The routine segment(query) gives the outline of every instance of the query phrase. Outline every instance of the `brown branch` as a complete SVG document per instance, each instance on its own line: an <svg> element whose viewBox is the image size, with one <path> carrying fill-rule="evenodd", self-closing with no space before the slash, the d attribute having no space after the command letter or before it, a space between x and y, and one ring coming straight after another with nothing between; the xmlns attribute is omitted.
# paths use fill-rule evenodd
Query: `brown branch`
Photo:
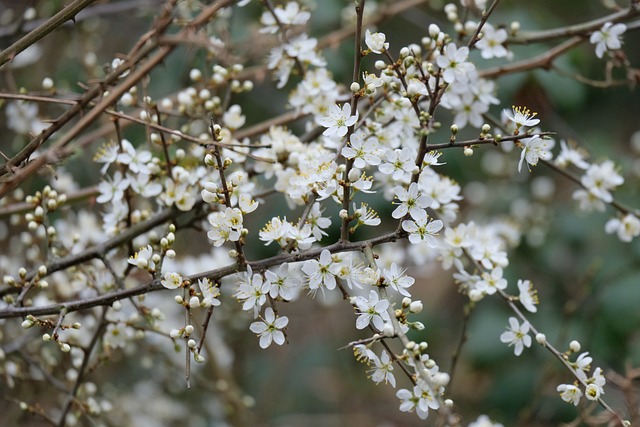
<svg viewBox="0 0 640 427"><path fill-rule="evenodd" d="M521 32L517 37L509 38L508 43L513 44L527 44L537 42L552 40L558 38L577 36L583 36L601 28L605 23L610 22L615 23L640 15L640 3L633 2L630 7L591 21L574 25L549 30L526 32Z"/></svg>
<svg viewBox="0 0 640 427"><path fill-rule="evenodd" d="M534 57L521 61L484 70L479 70L479 76L483 78L494 78L502 75L532 70L537 68L548 69L551 67L555 58L563 54L586 40L582 37L576 36L564 42L544 53Z"/></svg>
<svg viewBox="0 0 640 427"><path fill-rule="evenodd" d="M112 105L127 91L148 74L158 65L174 50L176 46L163 46L155 54L145 61L141 60L157 48L156 43L151 43L136 49L134 54L100 83L93 86L78 103L65 113L61 118L35 138L19 153L10 161L0 167L0 177L13 170L14 174L0 184L0 199L43 166L57 161L64 147L76 138L83 130L91 124L106 110ZM55 132L74 117L95 98L103 92L103 86L117 81L124 72L140 62L143 64L133 71L116 86L111 88L108 95L100 101L88 112L46 152L20 169L14 170L18 165L27 160L35 150ZM186 32L203 25L222 8L230 4L234 0L221 0L206 8L191 22L191 26L181 31Z"/></svg>
<svg viewBox="0 0 640 427"><path fill-rule="evenodd" d="M96 0L75 0L74 2L65 7L37 28L24 36L6 49L0 53L0 66L12 60L15 56L47 35L69 20L73 20L76 14Z"/></svg>

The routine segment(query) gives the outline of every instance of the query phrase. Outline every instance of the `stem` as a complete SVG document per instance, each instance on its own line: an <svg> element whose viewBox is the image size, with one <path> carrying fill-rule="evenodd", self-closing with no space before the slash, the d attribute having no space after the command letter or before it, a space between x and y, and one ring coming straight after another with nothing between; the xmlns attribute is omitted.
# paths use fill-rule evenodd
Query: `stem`
<svg viewBox="0 0 640 427"><path fill-rule="evenodd" d="M0 53L0 66L12 60L18 54L26 49L69 20L74 20L75 15L80 11L97 0L75 0L74 2L65 7L41 25L24 36L12 45Z"/></svg>

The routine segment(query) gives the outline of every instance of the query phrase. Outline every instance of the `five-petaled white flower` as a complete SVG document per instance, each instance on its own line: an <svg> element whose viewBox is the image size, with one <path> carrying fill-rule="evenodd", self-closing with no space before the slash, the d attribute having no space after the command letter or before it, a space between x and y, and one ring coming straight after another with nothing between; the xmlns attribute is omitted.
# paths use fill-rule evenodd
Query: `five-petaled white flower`
<svg viewBox="0 0 640 427"><path fill-rule="evenodd" d="M395 188L396 197L401 202L398 206L392 213L392 218L399 219L405 217L409 213L412 218L416 220L422 218L426 215L425 209L429 207L433 202L433 199L427 195L421 195L417 185L419 184L415 183L411 183L408 190L400 186Z"/></svg>
<svg viewBox="0 0 640 427"><path fill-rule="evenodd" d="M311 260L305 261L302 267L302 271L309 276L309 289L313 292L322 287L332 291L336 286L336 280L335 276L339 267L338 265L334 264L330 250L324 249L320 255L319 260Z"/></svg>
<svg viewBox="0 0 640 427"><path fill-rule="evenodd" d="M282 331L287 325L289 321L288 317L284 316L279 317L275 315L274 311L270 306L265 309L264 317L261 321L253 322L250 326L250 330L258 335L260 338L259 344L261 348L266 349L273 341L278 345L284 344L285 340L285 336Z"/></svg>
<svg viewBox="0 0 640 427"><path fill-rule="evenodd" d="M507 50L502 44L508 39L508 33L504 28L496 29L487 22L482 29L483 37L477 42L476 47L481 50L481 55L484 59L505 57L509 54Z"/></svg>
<svg viewBox="0 0 640 427"><path fill-rule="evenodd" d="M592 33L590 37L590 42L596 45L595 49L597 58L602 58L605 51L620 49L622 44L621 36L627 29L626 24L618 23L614 25L610 22L607 22L598 30Z"/></svg>
<svg viewBox="0 0 640 427"><path fill-rule="evenodd" d="M519 298L520 302L528 311L533 313L537 312L536 304L538 304L538 300L537 291L533 287L532 283L528 280L522 280L518 279L517 285L519 290Z"/></svg>
<svg viewBox="0 0 640 427"><path fill-rule="evenodd" d="M390 384L394 387L396 386L395 376L392 374L393 368L393 361L390 357L387 351L383 351L379 359L376 355L373 359L375 366L371 375L371 379L377 384L383 381Z"/></svg>
<svg viewBox="0 0 640 427"><path fill-rule="evenodd" d="M618 238L622 241L629 242L635 237L640 236L640 219L634 215L630 213L621 218L613 218L608 221L605 226L605 230L608 234L617 233Z"/></svg>
<svg viewBox="0 0 640 427"><path fill-rule="evenodd" d="M164 277L161 281L161 283L165 288L170 289L176 289L182 285L183 279L181 275L175 272L166 272Z"/></svg>
<svg viewBox="0 0 640 427"><path fill-rule="evenodd" d="M463 84L467 83L469 79L468 75L476 68L473 64L467 61L469 53L469 48L465 46L459 48L453 43L449 43L443 50L443 54L437 57L436 63L443 71L442 77L445 82L450 84L456 81Z"/></svg>
<svg viewBox="0 0 640 427"><path fill-rule="evenodd" d="M551 150L555 144L554 140L540 138L539 135L534 135L533 137L524 139L522 141L522 151L520 160L518 164L518 171L520 172L525 159L530 171L530 166L536 166L540 159L546 160L550 160L552 156Z"/></svg>
<svg viewBox="0 0 640 427"><path fill-rule="evenodd" d="M576 406L577 406L583 394L581 390L577 386L568 384L562 384L557 387L557 391L560 393L560 397L567 403L571 403Z"/></svg>
<svg viewBox="0 0 640 427"><path fill-rule="evenodd" d="M507 331L502 333L500 337L501 342L508 344L510 346L514 345L514 352L516 356L519 356L522 352L525 346L530 348L532 341L531 336L528 334L530 327L529 323L525 321L521 326L515 317L510 317L509 322L510 326Z"/></svg>
<svg viewBox="0 0 640 427"><path fill-rule="evenodd" d="M410 233L409 240L412 244L416 244L422 241L426 242L428 246L434 248L438 246L438 242L434 236L443 228L443 221L439 220L429 221L429 218L425 211L424 217L415 219L415 221L411 220L404 220L402 223L402 229Z"/></svg>
<svg viewBox="0 0 640 427"><path fill-rule="evenodd" d="M392 263L389 269L383 269L382 273L386 283L392 288L397 291L404 296L410 297L412 295L406 290L415 283L415 279L405 274L406 270L400 270L396 263Z"/></svg>
<svg viewBox="0 0 640 427"><path fill-rule="evenodd" d="M330 107L329 116L327 116L318 120L318 124L327 128L322 134L326 136L333 136L342 137L347 134L348 128L349 126L353 126L357 121L358 117L358 112L352 116L351 113L351 107L349 103L344 103L342 108L336 104L335 104Z"/></svg>
<svg viewBox="0 0 640 427"><path fill-rule="evenodd" d="M513 106L511 112L508 110L503 110L504 115L511 121L515 123L517 132L521 127L530 127L535 126L540 123L540 120L534 117L538 114L530 111L527 107L519 107Z"/></svg>
<svg viewBox="0 0 640 427"><path fill-rule="evenodd" d="M382 331L384 327L384 323L391 321L387 310L389 306L389 301L385 299L380 300L376 291L371 290L368 299L364 297L360 296L355 297L355 304L360 313L357 319L356 324L357 329L363 329L372 324L378 331Z"/></svg>
<svg viewBox="0 0 640 427"><path fill-rule="evenodd" d="M388 49L389 43L385 42L386 38L386 34L379 32L372 33L368 28L365 33L365 43L370 50L374 53L378 53L379 54Z"/></svg>
<svg viewBox="0 0 640 427"><path fill-rule="evenodd" d="M199 279L197 283L200 289L203 298L200 304L203 307L219 306L222 302L218 299L221 293L219 287L214 285L214 283L210 279L206 278L204 279Z"/></svg>

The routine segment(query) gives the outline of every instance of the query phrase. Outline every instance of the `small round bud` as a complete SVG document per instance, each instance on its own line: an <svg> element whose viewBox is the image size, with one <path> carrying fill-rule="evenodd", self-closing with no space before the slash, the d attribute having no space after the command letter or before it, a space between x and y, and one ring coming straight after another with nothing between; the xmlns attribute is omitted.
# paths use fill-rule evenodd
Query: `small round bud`
<svg viewBox="0 0 640 427"><path fill-rule="evenodd" d="M360 169L356 168L352 168L349 172L348 176L349 180L349 181L353 182L358 181L362 173Z"/></svg>
<svg viewBox="0 0 640 427"><path fill-rule="evenodd" d="M29 405L25 402L21 401L19 405L20 409L24 411L27 411L29 409Z"/></svg>
<svg viewBox="0 0 640 427"><path fill-rule="evenodd" d="M174 297L174 301L178 304L183 304L184 301L182 297L183 296L177 295Z"/></svg>
<svg viewBox="0 0 640 427"><path fill-rule="evenodd" d="M382 60L377 60L376 62L375 60L374 67L378 70L382 70L386 68L387 66L387 64Z"/></svg>
<svg viewBox="0 0 640 427"><path fill-rule="evenodd" d="M81 323L79 322L75 322L72 324L72 328L77 330L81 328Z"/></svg>
<svg viewBox="0 0 640 427"><path fill-rule="evenodd" d="M198 363L202 363L205 362L205 358L201 355L199 353L195 353L197 354L194 354L194 361Z"/></svg>
<svg viewBox="0 0 640 427"><path fill-rule="evenodd" d="M341 209L339 212L339 216L341 219L345 219L348 218L348 211L345 209Z"/></svg>
<svg viewBox="0 0 640 427"><path fill-rule="evenodd" d="M572 340L569 345L570 350L573 352L579 352L581 348L581 344L576 340Z"/></svg>
<svg viewBox="0 0 640 427"><path fill-rule="evenodd" d="M40 265L38 268L38 276L43 277L47 274L47 267L44 265Z"/></svg>
<svg viewBox="0 0 640 427"><path fill-rule="evenodd" d="M168 247L169 245L169 243L167 239L165 238L167 237L163 237L160 241L161 246L164 247Z"/></svg>
<svg viewBox="0 0 640 427"><path fill-rule="evenodd" d="M187 343L187 346L192 349L194 349L195 348L197 344L195 340L193 339L189 339Z"/></svg>
<svg viewBox="0 0 640 427"><path fill-rule="evenodd" d="M408 308L412 302L412 300L408 297L404 297L402 300L402 307L404 308Z"/></svg>
<svg viewBox="0 0 640 427"><path fill-rule="evenodd" d="M423 305L421 301L417 300L419 301L412 301L409 306L409 308L410 312L416 314L420 313L423 309Z"/></svg>
<svg viewBox="0 0 640 427"><path fill-rule="evenodd" d="M194 328L193 325L189 325L191 324L187 325L186 324L185 329L184 327L186 333L190 335L190 334L194 332Z"/></svg>
<svg viewBox="0 0 640 427"><path fill-rule="evenodd" d="M46 289L49 285L47 281L45 280L42 280L38 281L38 287L42 289Z"/></svg>
<svg viewBox="0 0 640 427"><path fill-rule="evenodd" d="M22 267L18 270L18 273L21 279L24 279L26 277L27 273L27 272L26 268ZM5 276L5 278L7 277L11 277L9 276ZM5 280L6 282L6 279Z"/></svg>
<svg viewBox="0 0 640 427"><path fill-rule="evenodd" d="M171 338L177 338L181 336L181 331L177 329L172 329L169 334Z"/></svg>
<svg viewBox="0 0 640 427"><path fill-rule="evenodd" d="M541 333L537 333L535 337L536 340L539 344L544 345L546 344L546 338L545 334Z"/></svg>
<svg viewBox="0 0 640 427"><path fill-rule="evenodd" d="M122 95L120 99L120 104L123 106L127 107L131 106L134 102L133 95L127 92Z"/></svg>
<svg viewBox="0 0 640 427"><path fill-rule="evenodd" d="M65 353L70 352L71 348L69 344L65 343L60 343L60 350Z"/></svg>
<svg viewBox="0 0 640 427"><path fill-rule="evenodd" d="M121 302L119 301L114 301L111 307L115 310L117 311L121 310L122 306Z"/></svg>
<svg viewBox="0 0 640 427"><path fill-rule="evenodd" d="M450 375L444 372L437 372L433 377L434 384L444 387L449 383L450 379Z"/></svg>
<svg viewBox="0 0 640 427"><path fill-rule="evenodd" d="M174 259L176 255L176 252L172 249L170 249L166 251L166 257L170 259Z"/></svg>
<svg viewBox="0 0 640 427"><path fill-rule="evenodd" d="M160 104L163 110L171 110L173 107L173 102L172 100L168 98L165 98L161 100Z"/></svg>
<svg viewBox="0 0 640 427"><path fill-rule="evenodd" d="M410 325L416 330L421 331L425 329L425 327L423 323L418 321L414 322Z"/></svg>
<svg viewBox="0 0 640 427"><path fill-rule="evenodd" d="M43 333L42 340L46 342L52 341L51 340L52 338L50 334L46 333L44 335Z"/></svg>
<svg viewBox="0 0 640 427"><path fill-rule="evenodd" d="M197 82L201 80L202 78L202 72L198 69L191 69L189 73L189 77L192 81Z"/></svg>
<svg viewBox="0 0 640 427"><path fill-rule="evenodd" d="M357 93L360 89L361 88L359 83L357 82L353 82L350 86L350 90L355 93L356 91Z"/></svg>
<svg viewBox="0 0 640 427"><path fill-rule="evenodd" d="M401 58L404 58L410 55L411 54L410 50L406 47L401 48L401 49L399 54Z"/></svg>
<svg viewBox="0 0 640 427"><path fill-rule="evenodd" d="M457 134L459 130L459 126L455 124L453 124L450 129L452 134L455 135Z"/></svg>
<svg viewBox="0 0 640 427"><path fill-rule="evenodd" d="M513 33L516 33L520 31L521 25L519 21L514 21L510 23L510 28Z"/></svg>
<svg viewBox="0 0 640 427"><path fill-rule="evenodd" d="M26 319L21 323L21 327L25 329L27 329L31 328L34 324L34 322L29 319Z"/></svg>
<svg viewBox="0 0 640 427"><path fill-rule="evenodd" d="M196 296L194 296L190 298L189 302L189 306L192 307L197 307L200 305L200 301L198 297Z"/></svg>
<svg viewBox="0 0 640 427"><path fill-rule="evenodd" d="M45 90L50 90L54 88L54 83L52 79L48 77L45 77L42 82L42 88Z"/></svg>
<svg viewBox="0 0 640 427"><path fill-rule="evenodd" d="M436 365L435 361L433 359L429 359L425 362L425 366L427 369L431 369L435 367Z"/></svg>
<svg viewBox="0 0 640 427"><path fill-rule="evenodd" d="M471 157L474 153L472 148L467 146L468 147L464 147L463 152L466 157Z"/></svg>
<svg viewBox="0 0 640 427"><path fill-rule="evenodd" d="M387 323L384 324L382 332L383 336L388 337L393 337L395 334L394 328L392 324L387 322Z"/></svg>
<svg viewBox="0 0 640 427"><path fill-rule="evenodd" d="M436 40L441 31L438 25L433 23L429 25L428 30L430 37Z"/></svg>
<svg viewBox="0 0 640 427"><path fill-rule="evenodd" d="M416 343L413 341L409 341L405 346L406 349L410 351L416 348Z"/></svg>
<svg viewBox="0 0 640 427"><path fill-rule="evenodd" d="M481 132L484 134L486 134L490 132L491 128L489 124L483 124L482 129L481 127Z"/></svg>
<svg viewBox="0 0 640 427"><path fill-rule="evenodd" d="M158 254L153 254L152 257L152 261L154 261L154 263L158 264L161 260L161 256Z"/></svg>
<svg viewBox="0 0 640 427"><path fill-rule="evenodd" d="M428 348L428 343L424 341L422 341L421 343L420 341L419 348L422 353L423 352Z"/></svg>
<svg viewBox="0 0 640 427"><path fill-rule="evenodd" d="M446 399L444 402L447 407L452 407L454 403L452 399Z"/></svg>

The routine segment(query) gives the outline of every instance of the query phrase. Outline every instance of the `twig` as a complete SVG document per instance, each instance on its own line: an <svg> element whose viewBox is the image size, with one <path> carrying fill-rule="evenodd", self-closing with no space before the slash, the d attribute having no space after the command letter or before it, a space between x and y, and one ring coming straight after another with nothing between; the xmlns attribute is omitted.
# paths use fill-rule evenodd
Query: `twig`
<svg viewBox="0 0 640 427"><path fill-rule="evenodd" d="M74 2L65 7L37 28L24 36L6 49L0 53L0 66L12 60L18 54L41 39L64 23L69 20L73 20L76 14L96 0L75 0Z"/></svg>

